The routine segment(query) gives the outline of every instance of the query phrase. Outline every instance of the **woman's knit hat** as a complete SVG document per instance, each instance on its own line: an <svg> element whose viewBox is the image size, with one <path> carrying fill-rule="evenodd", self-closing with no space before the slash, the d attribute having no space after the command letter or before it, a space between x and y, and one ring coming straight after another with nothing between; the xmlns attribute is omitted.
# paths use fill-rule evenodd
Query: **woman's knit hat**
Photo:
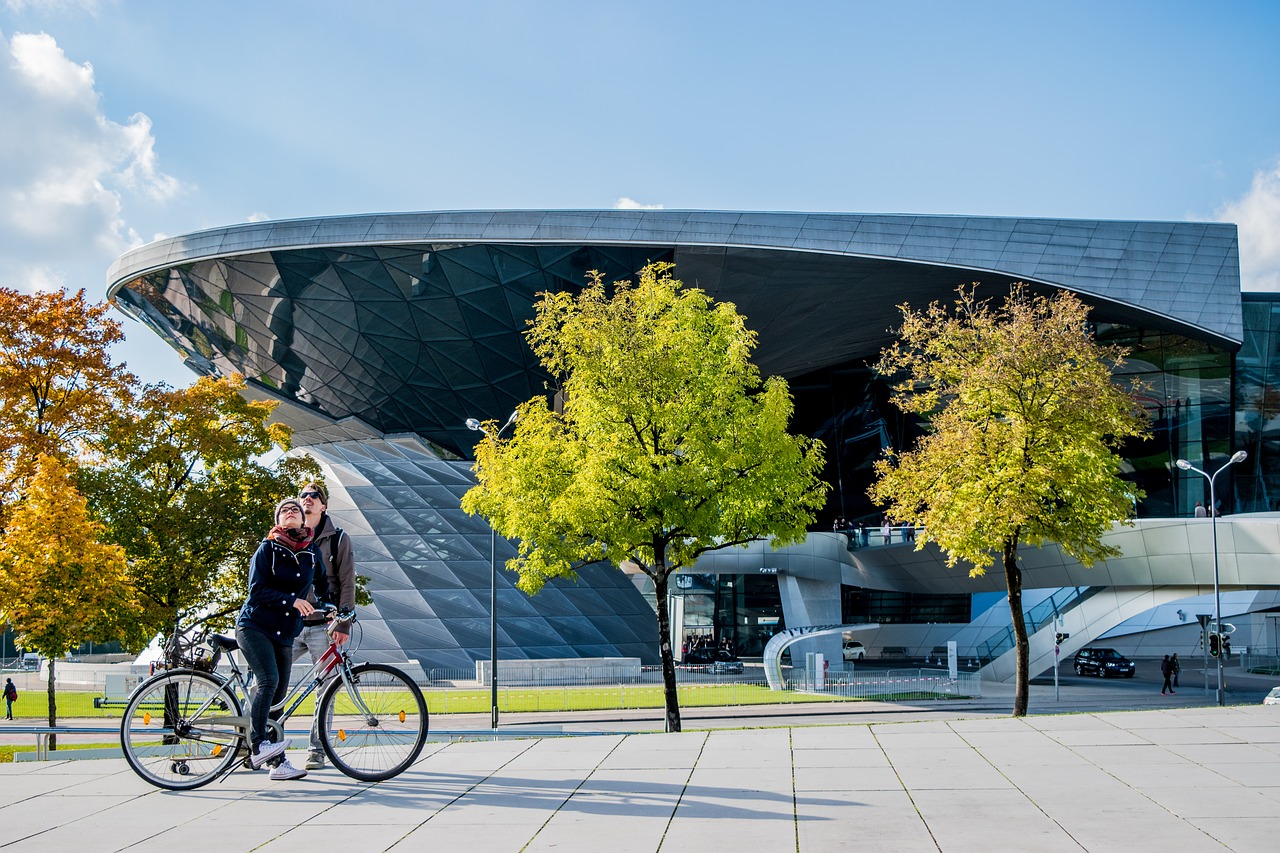
<svg viewBox="0 0 1280 853"><path fill-rule="evenodd" d="M282 500L277 504L273 518L275 525L280 523L280 514L282 509L288 505L292 505L298 509L301 519L305 522L305 514L301 504L296 498L287 498Z"/></svg>

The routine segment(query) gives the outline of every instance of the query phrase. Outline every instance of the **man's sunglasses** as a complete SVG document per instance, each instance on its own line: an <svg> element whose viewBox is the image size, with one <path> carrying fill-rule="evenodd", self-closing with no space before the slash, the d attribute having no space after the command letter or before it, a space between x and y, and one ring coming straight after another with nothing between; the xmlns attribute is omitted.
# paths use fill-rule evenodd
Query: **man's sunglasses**
<svg viewBox="0 0 1280 853"><path fill-rule="evenodd" d="M323 500L322 495L316 491L305 491L299 494L300 499L305 499L309 498L319 500Z"/></svg>

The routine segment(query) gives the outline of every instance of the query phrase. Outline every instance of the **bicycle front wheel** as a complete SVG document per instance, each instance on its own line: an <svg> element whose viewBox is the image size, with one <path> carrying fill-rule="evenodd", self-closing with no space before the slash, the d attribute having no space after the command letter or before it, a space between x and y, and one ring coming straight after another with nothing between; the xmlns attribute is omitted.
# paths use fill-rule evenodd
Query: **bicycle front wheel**
<svg viewBox="0 0 1280 853"><path fill-rule="evenodd" d="M232 692L221 681L195 670L173 670L158 675L139 686L127 704L121 724L121 745L128 764L144 780L159 787L174 790L190 790L210 783L229 770L243 748L241 706Z"/></svg>
<svg viewBox="0 0 1280 853"><path fill-rule="evenodd" d="M348 669L350 679L339 676L330 683L319 703L320 731L324 750L333 765L347 775L363 781L382 781L394 777L409 767L421 753L428 731L428 712L421 690L404 672L385 664L362 663Z"/></svg>

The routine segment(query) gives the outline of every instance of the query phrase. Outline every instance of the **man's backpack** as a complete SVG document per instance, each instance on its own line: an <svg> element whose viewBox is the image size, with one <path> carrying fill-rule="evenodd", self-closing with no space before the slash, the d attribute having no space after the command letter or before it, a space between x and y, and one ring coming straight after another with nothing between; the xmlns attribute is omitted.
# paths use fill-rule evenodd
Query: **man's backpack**
<svg viewBox="0 0 1280 853"><path fill-rule="evenodd" d="M15 701L18 697L18 693L15 686L10 682L6 685L5 698L11 701Z"/></svg>

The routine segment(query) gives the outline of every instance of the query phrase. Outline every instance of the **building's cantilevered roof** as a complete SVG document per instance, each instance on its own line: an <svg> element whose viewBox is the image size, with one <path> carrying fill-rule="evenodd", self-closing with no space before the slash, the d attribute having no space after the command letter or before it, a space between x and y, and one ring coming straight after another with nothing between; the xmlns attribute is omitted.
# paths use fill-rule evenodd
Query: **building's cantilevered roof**
<svg viewBox="0 0 1280 853"><path fill-rule="evenodd" d="M204 373L235 372L333 418L357 417L383 432L413 431L447 449L471 447L461 423L469 416L498 416L542 391L544 377L522 337L539 292L579 287L587 270L599 269L611 279L629 277L648 260L674 261L678 278L738 307L759 337L755 360L763 373L789 377L875 355L892 340L901 305L948 301L958 285L980 280L994 294L1020 280L1039 290L1070 289L1094 306L1094 320L1172 331L1229 349L1243 337L1236 229L1230 224L1059 220L986 217L660 211L473 211L349 216L244 224L164 240L124 254L108 272L108 293L122 309L144 321L186 355L194 368Z"/></svg>

